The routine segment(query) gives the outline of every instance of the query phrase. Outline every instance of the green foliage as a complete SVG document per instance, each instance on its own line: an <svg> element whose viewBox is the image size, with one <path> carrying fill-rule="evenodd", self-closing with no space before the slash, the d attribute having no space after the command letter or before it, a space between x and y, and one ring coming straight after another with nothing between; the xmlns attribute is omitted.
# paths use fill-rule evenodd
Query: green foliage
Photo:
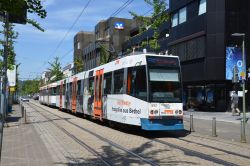
<svg viewBox="0 0 250 166"><path fill-rule="evenodd" d="M13 65L15 65L15 58L16 54L14 48L15 39L17 39L18 35L18 33L14 31L14 25L12 24L10 24L8 30L8 54L7 58L8 56L7 63L8 65L8 69L13 69ZM4 52L3 48L5 43L3 40L0 40L0 44L3 46L1 50L0 48L0 56L4 57ZM4 65L2 60L1 62L0 60L0 69L2 69ZM6 33L2 30L1 29L0 34L1 34L5 35L4 34ZM3 25L3 29L7 28L5 26L5 25Z"/></svg>
<svg viewBox="0 0 250 166"><path fill-rule="evenodd" d="M59 62L59 57L55 57L54 61L52 62L48 62L50 66L50 68L48 69L50 72L49 82L53 82L63 79L64 77L62 70L60 60Z"/></svg>
<svg viewBox="0 0 250 166"><path fill-rule="evenodd" d="M39 92L39 90L40 80L34 79L36 80L29 80L23 81L21 85L19 91L21 96L22 95L26 95L33 94Z"/></svg>
<svg viewBox="0 0 250 166"><path fill-rule="evenodd" d="M108 63L110 55L110 54L107 50L107 48L103 45L101 45L100 50L100 65L102 65Z"/></svg>
<svg viewBox="0 0 250 166"><path fill-rule="evenodd" d="M35 27L39 30L43 32L45 31L40 25L39 23L34 20L30 19L27 19L27 23L28 23Z"/></svg>
<svg viewBox="0 0 250 166"><path fill-rule="evenodd" d="M143 33L146 30L150 27L150 28L154 30L154 33L152 38L150 38L148 42L149 42L150 48L154 49L156 52L158 51L160 47L158 39L159 39L160 34L159 29L158 29L160 25L169 19L169 15L166 12L166 4L165 0L144 0L146 3L153 7L153 9L152 18L147 17L143 16L140 16L132 12L129 13L133 16L134 16L135 19L140 21L142 22L141 26L139 23L139 34ZM145 42L142 42L141 46L143 47L145 46Z"/></svg>
<svg viewBox="0 0 250 166"><path fill-rule="evenodd" d="M141 16L136 14L135 12L129 11L129 12L133 17L136 21L137 25L139 25L139 33L142 33L147 30L147 28L151 23L151 18L149 17Z"/></svg>
<svg viewBox="0 0 250 166"><path fill-rule="evenodd" d="M47 14L46 10L43 7L41 3L41 0L0 0L0 12L5 12L6 10L9 14L10 13L17 15L22 15L23 13L22 9L26 6L28 14L29 13L35 14L37 15L41 18L43 19L46 18ZM27 19L27 23L31 24L33 26L42 31L44 31L44 30L36 21L29 19Z"/></svg>
<svg viewBox="0 0 250 166"><path fill-rule="evenodd" d="M84 63L83 59L79 57L75 57L74 61L75 71L77 73L78 73L84 70Z"/></svg>

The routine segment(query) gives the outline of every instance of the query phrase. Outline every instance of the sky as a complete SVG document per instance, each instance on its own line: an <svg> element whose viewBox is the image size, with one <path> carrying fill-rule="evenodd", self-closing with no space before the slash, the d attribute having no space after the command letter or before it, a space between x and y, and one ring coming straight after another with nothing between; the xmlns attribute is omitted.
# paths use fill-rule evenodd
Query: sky
<svg viewBox="0 0 250 166"><path fill-rule="evenodd" d="M120 7L128 0L91 0L88 6L72 29L69 31L70 28L89 0L42 0L44 6L47 12L47 16L45 19L41 19L33 14L29 14L27 18L32 18L39 22L46 32L41 32L34 27L28 24L26 25L17 25L16 23L15 30L20 34L15 44L15 47L17 64L21 63L19 70L19 76L21 80L33 79L41 76L41 73L49 67L49 62L52 62L56 56L59 56L62 67L69 63L73 63L73 39L75 34L80 31L94 31L94 27L100 20L107 19ZM128 11L133 11L139 14L144 14L151 10L147 15L152 14L152 7L144 2L144 0L135 0L123 10L115 17L132 18ZM66 32L68 32L67 36L65 38Z"/></svg>

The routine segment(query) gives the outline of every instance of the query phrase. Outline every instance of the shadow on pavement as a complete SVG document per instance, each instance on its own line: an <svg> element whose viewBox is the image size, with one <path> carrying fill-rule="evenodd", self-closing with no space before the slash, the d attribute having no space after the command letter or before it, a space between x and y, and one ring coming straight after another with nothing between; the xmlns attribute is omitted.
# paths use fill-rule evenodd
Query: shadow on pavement
<svg viewBox="0 0 250 166"><path fill-rule="evenodd" d="M18 122L21 117L13 116L8 116L6 119L6 121L7 123Z"/></svg>

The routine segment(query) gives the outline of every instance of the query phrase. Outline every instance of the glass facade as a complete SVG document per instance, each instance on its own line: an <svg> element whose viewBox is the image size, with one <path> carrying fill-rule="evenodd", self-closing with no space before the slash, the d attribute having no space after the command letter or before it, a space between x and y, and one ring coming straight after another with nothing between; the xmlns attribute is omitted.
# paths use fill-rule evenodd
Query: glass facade
<svg viewBox="0 0 250 166"><path fill-rule="evenodd" d="M226 92L226 88L224 84L206 84L208 85L204 85L184 86L184 93L183 98L184 108L187 109L193 109L197 111L226 111Z"/></svg>

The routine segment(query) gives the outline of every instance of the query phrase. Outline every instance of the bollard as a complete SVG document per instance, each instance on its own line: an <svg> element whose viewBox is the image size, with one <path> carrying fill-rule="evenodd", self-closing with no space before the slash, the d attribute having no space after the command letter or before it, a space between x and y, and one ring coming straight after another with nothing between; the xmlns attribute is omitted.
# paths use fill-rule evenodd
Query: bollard
<svg viewBox="0 0 250 166"><path fill-rule="evenodd" d="M27 120L26 122L26 109L24 109L24 122L26 125Z"/></svg>
<svg viewBox="0 0 250 166"><path fill-rule="evenodd" d="M25 106L21 105L21 111L22 119L24 116L24 107Z"/></svg>
<svg viewBox="0 0 250 166"><path fill-rule="evenodd" d="M217 137L216 128L216 119L217 118L213 117L212 122L212 135L213 137Z"/></svg>
<svg viewBox="0 0 250 166"><path fill-rule="evenodd" d="M246 143L246 138L245 131L244 120L242 117L241 122L241 141L242 143Z"/></svg>
<svg viewBox="0 0 250 166"><path fill-rule="evenodd" d="M193 119L193 114L190 114L190 132L194 132Z"/></svg>

